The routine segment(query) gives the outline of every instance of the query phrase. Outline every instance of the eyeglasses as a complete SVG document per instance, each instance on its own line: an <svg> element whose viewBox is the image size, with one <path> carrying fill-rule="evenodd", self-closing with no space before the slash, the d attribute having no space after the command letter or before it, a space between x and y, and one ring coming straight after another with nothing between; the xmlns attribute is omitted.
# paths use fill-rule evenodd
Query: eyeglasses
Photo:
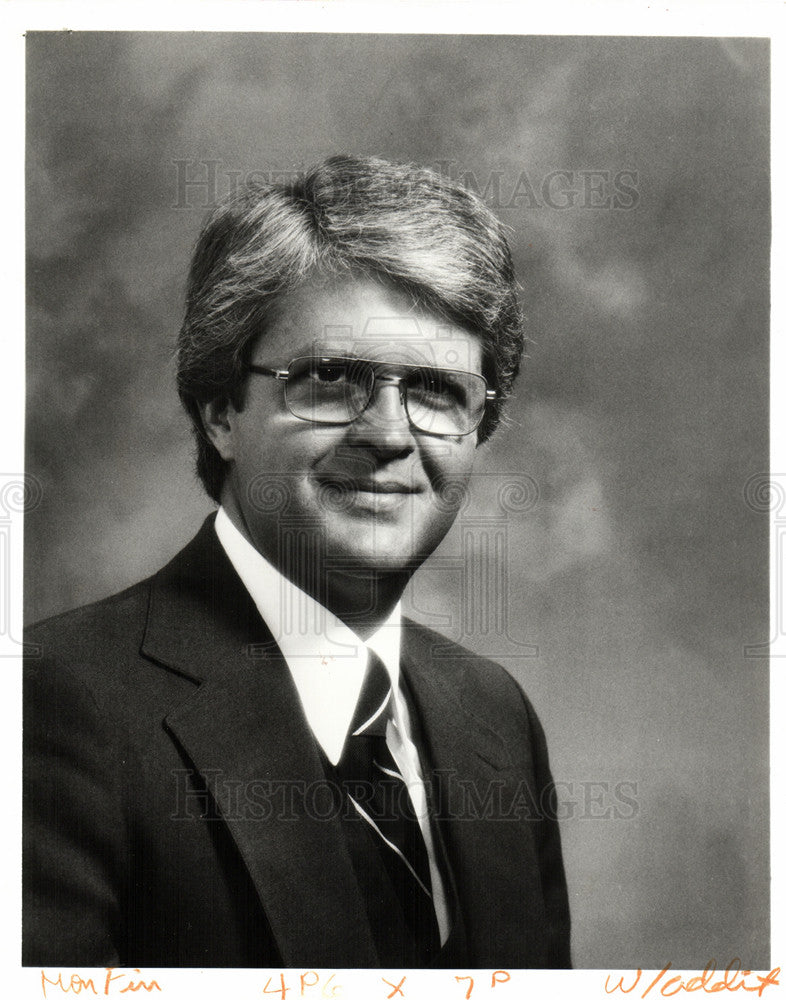
<svg viewBox="0 0 786 1000"><path fill-rule="evenodd" d="M285 401L290 412L297 418L323 424L350 424L368 408L378 383L397 386L410 424L414 429L437 436L464 436L473 432L481 422L487 403L496 399L496 392L488 388L485 377L475 373L416 365L377 362L358 358L317 356L295 358L285 371L254 364L248 366L250 372L284 381Z"/></svg>

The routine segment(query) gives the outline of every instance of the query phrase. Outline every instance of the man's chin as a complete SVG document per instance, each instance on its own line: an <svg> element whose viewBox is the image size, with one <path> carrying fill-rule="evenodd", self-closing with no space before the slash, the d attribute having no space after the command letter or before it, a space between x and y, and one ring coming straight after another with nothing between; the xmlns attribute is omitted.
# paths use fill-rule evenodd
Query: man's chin
<svg viewBox="0 0 786 1000"><path fill-rule="evenodd" d="M354 576L358 578L371 578L382 575L412 574L423 563L423 558L402 548L365 549L357 546L346 548L334 547L327 559L327 567L329 574L340 573L345 576Z"/></svg>
<svg viewBox="0 0 786 1000"><path fill-rule="evenodd" d="M362 519L345 515L328 520L325 525L327 546L326 556L328 566L368 576L383 574L412 574L439 544L449 525L439 526L445 530L418 530L409 518L406 523L397 523L380 518Z"/></svg>
<svg viewBox="0 0 786 1000"><path fill-rule="evenodd" d="M335 525L328 529L328 547L326 558L328 568L370 576L382 573L413 573L426 557L427 553L421 554L409 527L405 530L386 530L386 526L376 523L361 525L341 525L340 529Z"/></svg>

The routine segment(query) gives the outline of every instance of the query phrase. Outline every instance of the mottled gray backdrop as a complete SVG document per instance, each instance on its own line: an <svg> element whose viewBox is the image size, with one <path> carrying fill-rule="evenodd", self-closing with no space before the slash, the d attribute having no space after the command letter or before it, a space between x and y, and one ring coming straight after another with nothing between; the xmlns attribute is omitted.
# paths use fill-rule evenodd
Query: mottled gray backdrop
<svg viewBox="0 0 786 1000"><path fill-rule="evenodd" d="M172 346L180 320L187 258L206 208L251 172L289 171L341 151L420 161L475 185L509 226L533 344L506 426L484 451L472 500L410 597L414 613L473 648L497 657L522 681L542 716L562 797L564 843L575 925L577 967L702 967L709 959L769 968L767 662L744 648L768 642L767 516L746 501L745 484L766 470L768 330L768 45L762 40L260 34L45 33L28 35L28 356L27 467L43 484L43 503L26 517L26 609L28 621L110 593L155 570L191 536L209 507L191 475L189 434L173 390Z"/></svg>

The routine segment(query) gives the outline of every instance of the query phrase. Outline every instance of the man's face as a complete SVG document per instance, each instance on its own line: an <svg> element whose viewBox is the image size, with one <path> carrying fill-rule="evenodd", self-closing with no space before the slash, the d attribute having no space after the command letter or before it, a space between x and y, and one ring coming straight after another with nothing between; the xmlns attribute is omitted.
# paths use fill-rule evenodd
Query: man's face
<svg viewBox="0 0 786 1000"><path fill-rule="evenodd" d="M409 423L398 386L378 381L369 405L351 424L317 424L292 415L285 402L284 382L251 373L242 410L229 408L208 418L212 439L230 466L221 501L255 547L290 577L293 573L280 539L299 537L298 547L312 567L349 567L361 576L371 571L410 572L436 548L455 519L459 497L471 471L477 442L476 431L463 437L442 437L416 430ZM348 279L329 283L313 280L280 300L253 352L251 363L286 370L294 359L306 356L346 356L396 364L424 365L481 373L481 341L473 334L413 305L405 293L369 279Z"/></svg>

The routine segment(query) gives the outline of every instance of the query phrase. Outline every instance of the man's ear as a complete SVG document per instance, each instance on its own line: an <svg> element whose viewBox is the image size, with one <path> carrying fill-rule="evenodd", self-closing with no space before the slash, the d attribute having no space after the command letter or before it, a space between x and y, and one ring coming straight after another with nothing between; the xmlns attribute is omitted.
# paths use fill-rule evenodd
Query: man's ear
<svg viewBox="0 0 786 1000"><path fill-rule="evenodd" d="M233 438L233 423L232 418L235 412L234 408L229 400L224 397L220 397L200 406L200 412L203 426L205 433L224 461L229 461L234 457Z"/></svg>

